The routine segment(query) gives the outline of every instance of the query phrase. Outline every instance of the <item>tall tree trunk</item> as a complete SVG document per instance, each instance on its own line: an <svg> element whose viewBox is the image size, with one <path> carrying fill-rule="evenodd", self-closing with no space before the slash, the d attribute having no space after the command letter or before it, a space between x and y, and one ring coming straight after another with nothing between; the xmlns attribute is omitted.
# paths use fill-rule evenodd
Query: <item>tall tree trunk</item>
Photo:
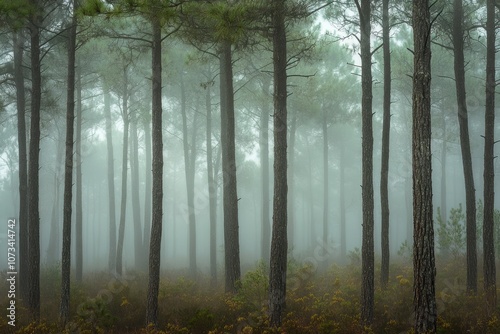
<svg viewBox="0 0 500 334"><path fill-rule="evenodd" d="M235 128L234 105L233 73L232 70L232 52L230 42L224 41L221 46L220 63L221 129L222 151L223 184L224 230L225 258L225 288L226 292L236 292L237 289L236 284L241 275L240 268L239 239L237 183L236 171L235 148Z"/></svg>
<svg viewBox="0 0 500 334"><path fill-rule="evenodd" d="M287 242L287 46L285 20L285 0L273 0L274 6L272 16L273 34L272 38L273 48L274 82L274 113L273 117L274 139L274 182L273 215L269 284L269 315L270 325L277 327L281 325L283 312L285 307L286 288L287 254L288 247Z"/></svg>
<svg viewBox="0 0 500 334"><path fill-rule="evenodd" d="M22 299L27 300L28 296L28 263L29 259L28 255L28 167L27 160L26 119L25 84L23 66L23 62L24 54L23 50L25 38L21 28L13 34L14 54L14 77L16 89L16 99L18 130L18 142L19 198L19 246L18 250L19 254L18 258L19 264L19 288Z"/></svg>
<svg viewBox="0 0 500 334"><path fill-rule="evenodd" d="M447 134L446 125L446 115L443 107L443 119L442 123L443 136L441 154L441 194L440 201L441 205L440 209L442 222L447 222L447 199L446 180L447 158L447 142L446 138Z"/></svg>
<svg viewBox="0 0 500 334"><path fill-rule="evenodd" d="M389 246L389 231L390 219L388 185L389 162L390 142L390 120L391 116L390 112L391 100L391 66L390 43L389 0L383 0L383 45L384 67L384 83L383 122L382 145L381 177L380 182L381 210L381 242L382 257L381 268L381 284L383 289L387 288L389 277L390 249Z"/></svg>
<svg viewBox="0 0 500 334"><path fill-rule="evenodd" d="M161 25L158 17L154 17L151 22L152 26L153 39L152 48L152 150L152 175L153 179L152 194L152 216L151 235L149 257L149 273L146 316L146 323L157 325L158 321L158 299L160 275L161 251L162 221L163 209L162 205L163 197L163 150L162 127L162 85L161 74L162 70L161 55Z"/></svg>
<svg viewBox="0 0 500 334"><path fill-rule="evenodd" d="M53 191L54 197L51 215L51 221L49 237L49 243L47 247L46 260L48 265L55 265L59 260L60 243L59 242L61 238L60 233L60 218L59 214L60 206L60 188L61 170L64 163L62 160L64 151L64 142L62 139L62 135L60 130L58 130L57 150L56 157L56 168L54 172L54 193Z"/></svg>
<svg viewBox="0 0 500 334"><path fill-rule="evenodd" d="M150 244L151 224L151 201L152 183L151 176L152 178L151 169L152 160L151 153L151 140L150 119L149 115L143 118L143 123L145 142L145 184L144 207L144 223L143 244L144 256L146 256L149 249Z"/></svg>
<svg viewBox="0 0 500 334"><path fill-rule="evenodd" d="M39 322L40 317L40 243L39 226L40 222L39 209L39 161L40 139L41 75L40 40L40 28L42 20L41 10L39 1L35 0L31 0L34 10L30 17L29 27L31 47L31 79L32 83L31 104L31 118L29 150L28 173L28 233L29 239L28 256L29 260L28 271L28 307L33 321Z"/></svg>
<svg viewBox="0 0 500 334"><path fill-rule="evenodd" d="M324 199L323 208L323 247L327 248L328 238L328 223L329 201L329 176L328 159L329 161L328 136L327 112L325 107L323 118L322 130L323 132L323 201Z"/></svg>
<svg viewBox="0 0 500 334"><path fill-rule="evenodd" d="M120 213L120 218L118 236L116 266L116 271L120 276L122 273L122 264L123 256L124 238L126 214L127 190L127 173L128 151L129 122L128 107L128 100L129 96L128 87L128 66L127 64L123 70L124 77L123 78L124 82L123 93L122 117L124 124L123 140L122 163L122 178L121 185L122 187Z"/></svg>
<svg viewBox="0 0 500 334"><path fill-rule="evenodd" d="M413 0L414 69L413 78L413 127L412 131L413 203L414 237L413 259L414 273L414 295L415 333L436 333L435 273L433 218L432 195L432 166L431 137L431 82L430 13L428 0Z"/></svg>
<svg viewBox="0 0 500 334"><path fill-rule="evenodd" d="M217 188L216 184L213 164L212 131L212 112L211 87L213 82L208 82L206 88L205 102L206 106L206 141L207 163L208 186L209 204L210 228L210 282L212 288L216 287L217 279L217 269L216 246L216 234L217 212Z"/></svg>
<svg viewBox="0 0 500 334"><path fill-rule="evenodd" d="M460 138L463 168L464 172L466 200L466 237L467 241L466 245L467 261L467 292L477 294L477 267L476 234L476 204L471 152L468 125L468 116L466 100L465 74L463 29L462 25L464 20L462 0L454 0L453 35L454 66L459 125L460 131Z"/></svg>
<svg viewBox="0 0 500 334"><path fill-rule="evenodd" d="M131 160L131 176L132 206L134 225L134 244L135 268L140 270L145 269L145 264L143 250L143 244L140 206L139 191L139 178L138 135L138 121L137 110L134 110L131 118L130 131L131 150L130 154Z"/></svg>
<svg viewBox="0 0 500 334"><path fill-rule="evenodd" d="M264 76L262 80L262 89L263 99L261 108L260 123L260 141L259 139L260 147L261 181L262 200L261 215L261 257L265 264L269 263L271 235L270 214L269 172L269 118L270 114L269 105L267 98L269 95L269 91L271 83L269 76Z"/></svg>
<svg viewBox="0 0 500 334"><path fill-rule="evenodd" d="M184 81L181 72L181 109L183 128L183 145L184 153L185 171L187 194L188 215L189 223L189 237L188 241L189 247L189 253L190 275L192 279L196 279L196 272L197 268L196 259L196 220L194 202L194 183L195 165L194 157L195 149L196 119L196 112L193 121L193 139L190 146L189 143L188 136L186 96Z"/></svg>
<svg viewBox="0 0 500 334"><path fill-rule="evenodd" d="M484 210L483 223L484 281L484 288L488 303L491 310L496 309L496 273L494 243L494 177L494 152L495 104L495 89L496 85L495 76L495 0L487 0L487 21L486 25L487 39L486 89L485 124L484 175Z"/></svg>
<svg viewBox="0 0 500 334"><path fill-rule="evenodd" d="M75 251L76 255L75 262L76 267L75 270L75 278L77 282L82 282L83 266L83 214L82 193L83 189L82 178L82 163L81 148L82 126L82 102L81 71L80 61L77 58L75 87L76 91L76 138L75 142L76 148L75 156L76 174L76 198L75 235L76 243Z"/></svg>
<svg viewBox="0 0 500 334"><path fill-rule="evenodd" d="M339 160L340 170L340 189L339 193L340 199L340 256L341 260L344 264L347 259L346 241L347 237L346 230L346 203L345 198L346 194L345 189L345 143L341 141L340 146L340 156Z"/></svg>
<svg viewBox="0 0 500 334"><path fill-rule="evenodd" d="M362 281L361 304L361 320L364 325L370 325L373 320L374 294L374 220L373 213L374 209L373 188L373 140L372 117L372 84L370 40L371 30L371 1L367 0L361 0L361 5L356 1L358 8L360 20L360 37L362 72L362 183L363 228L362 243Z"/></svg>
<svg viewBox="0 0 500 334"><path fill-rule="evenodd" d="M76 5L76 0L73 0L73 16L71 25L68 34L68 40L67 101L66 130L65 174L64 181L63 228L62 262L61 285L60 321L64 327L69 320L70 312L70 287L71 265L71 235L73 176L74 130L75 113L76 55L76 34L77 30Z"/></svg>
<svg viewBox="0 0 500 334"><path fill-rule="evenodd" d="M295 149L297 122L297 111L292 111L291 113L290 130L288 148L288 194L287 207L288 205L287 219L288 241L289 249L292 250L295 240L294 234L296 228L295 223L295 184L294 180L295 170Z"/></svg>
<svg viewBox="0 0 500 334"><path fill-rule="evenodd" d="M106 122L106 131L107 153L107 175L109 211L109 245L108 268L110 271L114 271L116 267L116 213L115 202L114 163L114 159L112 135L111 105L110 102L110 94L108 85L104 81L103 85L104 101L104 114Z"/></svg>

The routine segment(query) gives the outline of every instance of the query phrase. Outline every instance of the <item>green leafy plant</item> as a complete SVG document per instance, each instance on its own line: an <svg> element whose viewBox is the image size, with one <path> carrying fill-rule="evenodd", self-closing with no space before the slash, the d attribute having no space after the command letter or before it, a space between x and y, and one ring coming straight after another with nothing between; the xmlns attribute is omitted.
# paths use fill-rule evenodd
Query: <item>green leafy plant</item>
<svg viewBox="0 0 500 334"><path fill-rule="evenodd" d="M437 211L437 223L438 245L442 255L447 256L451 253L455 258L463 254L466 242L465 223L465 215L462 209L462 205L460 203L458 208L451 208L449 218L447 221L442 220L439 207Z"/></svg>

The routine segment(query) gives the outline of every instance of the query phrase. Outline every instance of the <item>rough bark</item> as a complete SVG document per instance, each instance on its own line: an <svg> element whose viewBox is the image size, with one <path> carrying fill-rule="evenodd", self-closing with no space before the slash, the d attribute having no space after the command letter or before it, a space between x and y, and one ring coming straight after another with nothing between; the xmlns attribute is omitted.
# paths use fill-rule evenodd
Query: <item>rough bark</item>
<svg viewBox="0 0 500 334"><path fill-rule="evenodd" d="M487 21L486 25L487 37L486 89L485 120L485 130L484 169L484 209L483 224L484 280L484 288L490 310L496 309L496 273L494 243L494 177L495 173L494 168L494 146L495 142L494 138L495 116L495 45L495 0L487 0Z"/></svg>
<svg viewBox="0 0 500 334"><path fill-rule="evenodd" d="M106 125L107 160L107 183L108 187L109 229L109 245L108 268L110 271L114 271L116 267L116 213L115 202L114 163L114 159L112 135L112 130L111 109L109 88L106 83L103 83L104 103L104 113Z"/></svg>
<svg viewBox="0 0 500 334"><path fill-rule="evenodd" d="M75 85L76 81L75 77L76 67L76 39L77 23L76 14L73 14L73 19L68 31L68 53L67 86L66 135L65 169L64 186L63 231L61 287L60 321L64 327L69 320L70 312L70 287L71 265L71 239L73 175L73 167L75 112ZM73 7L75 12L76 0L73 0Z"/></svg>
<svg viewBox="0 0 500 334"><path fill-rule="evenodd" d="M431 110L430 86L431 82L430 15L428 1L414 0L413 5L414 66L413 81L413 121L412 138L413 196L414 246L413 251L414 281L414 306L415 322L414 329L416 333L436 333L435 273L433 217L432 196Z"/></svg>
<svg viewBox="0 0 500 334"><path fill-rule="evenodd" d="M153 180L152 193L152 216L151 235L149 257L149 273L146 314L146 324L158 325L158 299L160 276L161 250L162 222L163 208L162 209L163 193L163 150L162 127L162 85L161 74L162 70L161 55L161 27L159 18L153 18L151 22L152 26L153 39L152 48L152 176Z"/></svg>
<svg viewBox="0 0 500 334"><path fill-rule="evenodd" d="M139 194L139 178L138 135L138 119L137 110L134 110L130 124L130 139L131 175L132 212L134 224L134 244L135 268L141 270L146 268L144 259L142 231L141 214Z"/></svg>
<svg viewBox="0 0 500 334"><path fill-rule="evenodd" d="M128 66L125 66L124 71L124 75L122 103L122 118L124 123L123 138L122 165L121 197L120 212L120 216L116 257L116 271L120 276L122 273L122 266L123 250L126 214L127 192L127 174L128 152L129 121L128 108L128 73L127 75Z"/></svg>
<svg viewBox="0 0 500 334"><path fill-rule="evenodd" d="M391 92L391 66L390 43L389 0L383 0L383 47L384 69L384 85L383 108L383 122L382 145L381 170L380 188L381 206L381 249L382 253L381 266L381 284L383 289L386 289L389 279L389 266L390 260L389 237L390 215L388 185L389 163L390 144Z"/></svg>
<svg viewBox="0 0 500 334"><path fill-rule="evenodd" d="M19 249L18 247L19 254L18 258L19 264L19 286L22 299L27 300L28 292L28 247L28 176L26 118L25 83L23 67L24 49L24 44L25 38L22 30L18 30L13 34L14 56L14 78L16 89L17 124L18 136L18 144L19 196Z"/></svg>
<svg viewBox="0 0 500 334"><path fill-rule="evenodd" d="M477 293L477 267L476 234L476 204L472 162L468 124L468 114L466 102L465 72L464 51L463 20L464 20L462 0L454 0L453 35L454 68L458 115L460 134L460 140L465 183L466 203L466 240L467 276L467 282L466 286L469 293Z"/></svg>
<svg viewBox="0 0 500 334"><path fill-rule="evenodd" d="M374 294L374 220L373 213L374 209L373 188L373 140L372 117L372 84L371 61L370 36L371 32L371 5L369 0L361 0L360 4L356 1L358 8L360 20L360 37L362 77L362 189L363 224L362 241L362 280L361 303L361 320L364 325L370 325L373 320Z"/></svg>
<svg viewBox="0 0 500 334"><path fill-rule="evenodd" d="M28 256L29 260L28 269L28 307L32 320L38 322L40 319L40 239L39 192L39 167L40 133L41 80L40 36L41 33L40 28L42 20L40 5L37 0L31 0L31 3L35 9L31 15L29 24L31 57L31 80L32 84L31 101L31 116L28 171L28 233L29 237Z"/></svg>
<svg viewBox="0 0 500 334"><path fill-rule="evenodd" d="M265 264L269 263L271 235L270 214L269 172L269 117L270 113L268 99L271 82L269 77L265 76L262 80L262 92L264 97L261 108L260 123L260 141L259 139L260 147L261 181L262 200L261 223L261 257Z"/></svg>
<svg viewBox="0 0 500 334"><path fill-rule="evenodd" d="M274 185L272 231L269 284L269 317L270 325L276 327L281 325L283 312L285 307L287 262L287 252L288 248L287 239L287 48L285 18L285 0L274 0L273 5L272 21L273 29L272 41L273 47L274 87L274 113L273 117L274 139Z"/></svg>
<svg viewBox="0 0 500 334"><path fill-rule="evenodd" d="M234 98L231 44L226 41L221 44L220 61L221 131L222 151L223 189L224 234L225 256L225 288L226 292L236 292L237 288L236 284L241 275L240 263L239 244L238 203L235 152L235 128L234 105Z"/></svg>
<svg viewBox="0 0 500 334"><path fill-rule="evenodd" d="M82 177L82 158L81 154L82 122L82 99L81 95L82 91L81 82L81 68L80 63L77 59L75 84L76 96L76 138L75 143L76 149L75 153L76 179L76 196L75 209L76 209L75 224L75 278L77 282L82 282L83 266L83 205L82 194L83 190Z"/></svg>

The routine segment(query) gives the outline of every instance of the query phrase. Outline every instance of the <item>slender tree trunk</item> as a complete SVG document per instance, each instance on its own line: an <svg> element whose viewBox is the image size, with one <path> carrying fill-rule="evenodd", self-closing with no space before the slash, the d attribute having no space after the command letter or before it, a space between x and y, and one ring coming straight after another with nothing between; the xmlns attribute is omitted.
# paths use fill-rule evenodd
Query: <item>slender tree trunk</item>
<svg viewBox="0 0 500 334"><path fill-rule="evenodd" d="M291 114L290 129L288 149L288 197L287 204L288 208L287 217L288 243L290 251L295 243L294 233L296 228L295 223L295 184L294 180L295 170L295 149L297 122L297 112L292 110Z"/></svg>
<svg viewBox="0 0 500 334"><path fill-rule="evenodd" d="M29 260L28 271L28 306L32 319L37 322L40 320L40 237L39 230L40 226L39 205L39 161L40 139L40 117L41 95L41 69L40 46L40 29L42 18L40 5L37 0L30 0L35 9L30 18L29 27L31 43L31 79L32 83L31 104L31 119L28 170L28 233L29 239L28 256Z"/></svg>
<svg viewBox="0 0 500 334"><path fill-rule="evenodd" d="M19 249L18 247L19 254L18 258L19 264L19 285L21 298L27 301L28 295L28 263L29 259L28 255L28 174L26 128L26 112L24 72L23 70L24 46L25 38L21 28L13 34L14 54L14 77L16 89L16 101L18 129L18 146L19 194Z"/></svg>
<svg viewBox="0 0 500 334"><path fill-rule="evenodd" d="M383 289L387 288L389 277L390 249L389 246L389 231L390 219L388 185L389 163L390 141L390 120L391 116L390 112L391 100L391 66L390 43L389 0L383 0L383 44L384 66L384 83L383 122L382 145L381 177L380 184L381 208L381 246L382 252L381 275L381 284Z"/></svg>
<svg viewBox="0 0 500 334"><path fill-rule="evenodd" d="M58 254L61 249L59 242L61 240L60 231L60 218L59 214L60 206L60 183L62 165L64 165L63 158L64 148L64 142L62 139L62 135L60 130L58 130L57 152L56 157L56 169L54 173L54 193L53 191L54 197L51 215L51 221L49 239L49 243L47 249L47 265L53 265L59 261Z"/></svg>
<svg viewBox="0 0 500 334"><path fill-rule="evenodd" d="M362 69L362 195L363 217L362 256L362 280L361 303L361 320L364 325L370 325L373 321L374 293L374 220L373 213L374 209L373 188L373 140L372 117L372 84L371 61L370 36L371 32L371 1L367 0L361 0L361 5L356 1L360 18L361 36L360 41Z"/></svg>
<svg viewBox="0 0 500 334"><path fill-rule="evenodd" d="M487 21L486 25L487 39L486 89L485 124L484 175L484 210L483 223L484 281L484 288L490 310L496 310L496 273L494 243L494 179L494 146L495 142L494 138L495 122L495 89L496 85L495 76L495 0L487 0Z"/></svg>
<svg viewBox="0 0 500 334"><path fill-rule="evenodd" d="M210 282L212 288L215 288L217 281L217 269L216 246L216 234L217 212L217 188L215 178L213 165L212 130L212 112L211 87L213 82L208 82L206 88L205 102L206 106L206 140L207 162L208 187L209 203L210 229Z"/></svg>
<svg viewBox="0 0 500 334"><path fill-rule="evenodd" d="M443 125L442 123L443 136L441 154L441 196L440 201L441 205L440 209L442 221L447 222L447 199L446 180L447 158L447 142L446 138L447 134L446 125L446 114L443 108Z"/></svg>
<svg viewBox="0 0 500 334"><path fill-rule="evenodd" d="M436 333L436 326L435 273L433 218L432 197L432 171L431 132L431 62L430 31L431 27L429 5L428 1L414 0L413 5L414 66L413 81L413 150L412 154L413 174L413 209L414 231L413 265L414 269L414 295L415 333Z"/></svg>
<svg viewBox="0 0 500 334"><path fill-rule="evenodd" d="M232 52L230 42L224 41L221 46L220 61L220 80L221 112L221 129L222 151L223 187L224 227L225 263L225 288L226 292L236 292L237 289L236 284L241 275L240 268L239 239L237 183L236 171L235 148L235 128L234 105L233 72L232 74Z"/></svg>
<svg viewBox="0 0 500 334"><path fill-rule="evenodd" d="M115 205L114 160L112 133L111 109L109 88L107 84L103 82L104 98L104 114L106 122L106 131L107 153L107 171L109 211L109 245L108 268L110 271L114 271L116 267L116 210Z"/></svg>
<svg viewBox="0 0 500 334"><path fill-rule="evenodd" d="M273 0L274 10L272 14L273 38L274 94L274 180L273 215L269 285L269 315L270 325L277 327L281 325L283 312L285 308L286 287L287 255L288 246L287 241L287 46L285 20L285 0Z"/></svg>
<svg viewBox="0 0 500 334"><path fill-rule="evenodd" d="M68 34L68 40L67 101L66 130L65 174L64 181L63 228L62 262L61 285L60 321L64 327L69 320L70 312L70 288L71 266L71 240L73 175L74 132L75 114L76 54L76 34L77 30L76 5L76 0L73 0L73 16L71 25Z"/></svg>
<svg viewBox="0 0 500 334"><path fill-rule="evenodd" d="M325 107L323 118L322 130L323 132L323 201L324 199L323 208L323 247L327 247L328 239L328 223L329 201L329 173L328 162L329 158L328 139L327 113L326 108Z"/></svg>
<svg viewBox="0 0 500 334"><path fill-rule="evenodd" d="M130 149L131 165L132 207L134 224L134 244L135 266L136 269L146 269L144 258L143 245L140 205L139 192L139 178L138 135L138 121L137 110L134 110L130 126L130 137L131 145Z"/></svg>
<svg viewBox="0 0 500 334"><path fill-rule="evenodd" d="M146 318L146 323L157 325L158 321L158 299L160 275L161 251L162 221L163 210L162 206L163 196L163 150L162 127L162 85L161 74L162 70L161 55L161 27L159 18L155 17L152 21L152 31L153 35L152 52L152 175L153 179L152 194L152 217L151 234L149 258L149 273Z"/></svg>
<svg viewBox="0 0 500 334"><path fill-rule="evenodd" d="M261 174L262 208L261 215L261 257L265 264L269 263L271 235L270 214L270 204L269 181L269 118L270 114L269 105L267 98L269 95L269 91L271 83L269 77L264 76L262 80L262 88L263 100L261 108L260 123L260 152Z"/></svg>
<svg viewBox="0 0 500 334"><path fill-rule="evenodd" d="M461 149L465 183L466 203L466 237L467 241L466 245L467 261L467 291L474 294L477 293L477 267L476 234L476 206L475 191L472 162L470 143L468 125L468 114L466 102L465 72L463 30L462 24L464 19L462 3L462 0L454 0L453 37L454 63L456 93L457 99Z"/></svg>
<svg viewBox="0 0 500 334"><path fill-rule="evenodd" d="M124 69L124 78L122 116L124 124L123 140L122 163L122 188L120 212L120 218L118 236L116 266L116 271L120 276L122 273L122 264L123 256L124 238L126 214L127 186L127 178L128 146L129 126L128 103L129 94L128 89L128 64Z"/></svg>
<svg viewBox="0 0 500 334"><path fill-rule="evenodd" d="M146 256L150 246L151 222L151 203L152 183L151 176L152 178L151 169L152 160L151 153L151 138L150 121L150 117L143 117L143 123L145 142L145 184L144 207L144 225L143 244L144 256Z"/></svg>
<svg viewBox="0 0 500 334"><path fill-rule="evenodd" d="M313 180L312 160L311 151L307 149L308 172L309 175L307 179L308 183L308 196L309 212L310 216L309 219L310 241L309 239L310 247L310 251L314 251L314 248L316 240L315 226L314 207ZM310 145L309 139L306 139L307 147L311 147Z"/></svg>
<svg viewBox="0 0 500 334"><path fill-rule="evenodd" d="M346 203L345 198L346 194L345 189L345 144L342 142L340 145L340 156L339 160L340 170L340 189L339 193L340 199L340 255L341 261L345 263L347 258L346 243L347 236L346 229Z"/></svg>
<svg viewBox="0 0 500 334"><path fill-rule="evenodd" d="M192 279L196 279L196 272L197 268L196 259L196 220L194 202L194 179L195 165L194 167L195 160L190 158L195 156L190 153L195 151L195 143L194 138L189 146L187 119L186 93L183 79L181 73L181 109L183 128L183 145L184 153L185 171L187 194L188 215L189 223L189 240L188 238L189 251L190 275ZM193 122L193 137L195 137L196 132L196 126L195 122L196 118L196 113Z"/></svg>
<svg viewBox="0 0 500 334"><path fill-rule="evenodd" d="M76 147L75 157L76 173L76 199L75 236L76 242L75 249L76 261L75 277L77 282L82 282L83 266L83 214L82 193L83 189L82 178L82 165L81 146L82 124L82 102L81 71L80 61L77 59L75 88L76 90L76 139L75 143Z"/></svg>

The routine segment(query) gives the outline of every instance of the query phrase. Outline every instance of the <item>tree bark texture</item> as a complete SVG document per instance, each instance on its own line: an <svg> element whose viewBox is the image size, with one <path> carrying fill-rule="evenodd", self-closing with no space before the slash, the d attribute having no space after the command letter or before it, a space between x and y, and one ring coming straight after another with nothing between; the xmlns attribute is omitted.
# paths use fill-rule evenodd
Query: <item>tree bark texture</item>
<svg viewBox="0 0 500 334"><path fill-rule="evenodd" d="M234 98L231 44L226 41L221 44L220 63L221 129L222 151L223 189L224 234L225 254L225 288L226 292L236 292L237 289L236 284L241 275L240 268L239 239L238 208L237 185L235 153L235 128L234 105Z"/></svg>
<svg viewBox="0 0 500 334"><path fill-rule="evenodd" d="M414 241L413 255L414 277L414 295L415 333L436 333L435 273L433 217L432 196L431 109L431 79L430 18L429 5L428 1L414 0L413 5L414 66L413 81L413 126L412 133L413 201Z"/></svg>
<svg viewBox="0 0 500 334"><path fill-rule="evenodd" d="M73 16L71 24L68 31L68 59L67 82L66 138L64 189L63 216L63 236L61 274L61 292L60 319L63 326L69 321L70 313L70 288L71 266L71 246L72 212L73 171L74 148L75 104L75 85L76 81L75 77L76 67L76 42L77 22L75 10L76 0L73 0Z"/></svg>
<svg viewBox="0 0 500 334"><path fill-rule="evenodd" d="M28 308L33 321L39 322L40 318L40 236L39 195L39 171L40 137L41 76L40 39L40 29L42 18L40 5L37 0L31 0L34 10L30 17L29 25L31 49L31 80L32 84L31 101L31 118L28 169L28 234L29 238L28 255L29 260L28 271Z"/></svg>
<svg viewBox="0 0 500 334"><path fill-rule="evenodd" d="M483 263L484 277L484 288L490 310L496 309L496 273L494 243L494 177L495 173L494 168L494 146L495 142L494 138L495 116L495 89L496 85L495 76L495 8L495 0L487 0L487 21L486 25L487 37L486 90L485 119L485 130L484 169L484 194L483 239L484 265Z"/></svg>
<svg viewBox="0 0 500 334"><path fill-rule="evenodd" d="M274 185L272 231L269 284L269 315L270 325L277 327L281 325L283 312L285 307L286 289L287 257L288 246L287 239L287 46L285 20L285 0L274 0L273 5L272 21L273 29L272 41L273 46L274 86L274 113L273 117L274 139Z"/></svg>
<svg viewBox="0 0 500 334"><path fill-rule="evenodd" d="M388 186L389 164L390 142L391 96L391 66L390 43L389 0L383 0L383 48L384 70L384 85L383 108L383 121L382 144L381 172L380 187L381 209L381 250L382 254L381 265L381 284L383 289L386 289L389 279L389 268L390 258L389 237L390 215Z"/></svg>
<svg viewBox="0 0 500 334"><path fill-rule="evenodd" d="M154 17L151 22L152 26L153 39L152 48L152 176L153 180L152 191L152 215L151 234L149 256L149 273L146 314L146 323L157 326L158 322L158 299L160 276L161 250L162 222L163 208L162 209L163 195L163 150L162 127L162 85L161 74L162 70L161 55L161 25L158 17Z"/></svg>
<svg viewBox="0 0 500 334"><path fill-rule="evenodd" d="M467 274L467 292L477 294L477 262L476 239L476 203L472 161L468 125L468 114L466 102L465 72L464 51L463 20L464 20L462 0L454 0L453 35L454 67L459 126L460 130L460 140L465 183L466 205L466 242Z"/></svg>
<svg viewBox="0 0 500 334"><path fill-rule="evenodd" d="M373 187L373 139L372 116L372 83L371 60L370 33L371 35L371 1L367 0L361 0L360 6L357 1L360 20L361 39L360 37L362 76L362 181L363 232L362 233L362 280L361 303L361 320L364 325L370 325L373 320L374 294L374 219L373 214L374 210Z"/></svg>

